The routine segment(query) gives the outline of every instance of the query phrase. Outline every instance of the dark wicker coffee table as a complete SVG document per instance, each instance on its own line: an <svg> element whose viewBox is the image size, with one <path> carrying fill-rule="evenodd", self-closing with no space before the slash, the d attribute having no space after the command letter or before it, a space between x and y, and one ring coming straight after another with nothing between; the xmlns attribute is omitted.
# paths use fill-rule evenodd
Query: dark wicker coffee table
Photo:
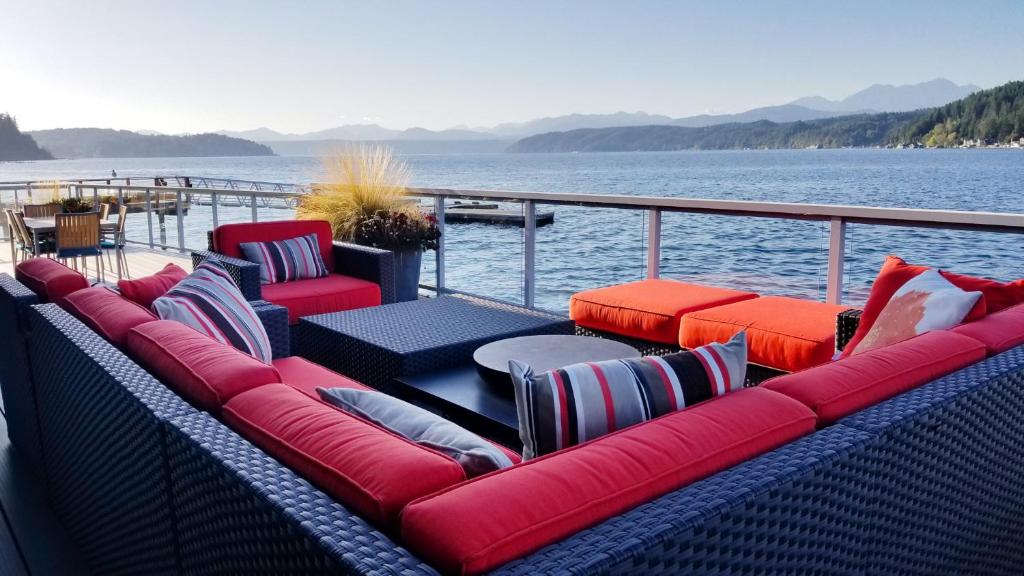
<svg viewBox="0 0 1024 576"><path fill-rule="evenodd" d="M566 317L487 300L461 296L448 295L434 298L301 318L296 328L297 354L377 389L390 391L394 378L430 373L472 364L472 353L482 345L498 340L520 336L544 334L573 334L575 324Z"/></svg>

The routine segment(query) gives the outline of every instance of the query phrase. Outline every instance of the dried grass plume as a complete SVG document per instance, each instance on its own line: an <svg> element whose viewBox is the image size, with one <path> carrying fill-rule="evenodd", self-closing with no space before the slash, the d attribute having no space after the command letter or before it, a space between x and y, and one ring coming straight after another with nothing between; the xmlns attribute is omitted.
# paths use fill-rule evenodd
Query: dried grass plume
<svg viewBox="0 0 1024 576"><path fill-rule="evenodd" d="M296 218L310 220L326 220L330 222L335 240L350 240L357 226L378 212L407 212L415 210L414 205L405 200L409 172L406 164L395 158L390 148L384 146L360 144L333 151L322 159L327 181L315 186L312 192L301 198L296 211Z"/></svg>

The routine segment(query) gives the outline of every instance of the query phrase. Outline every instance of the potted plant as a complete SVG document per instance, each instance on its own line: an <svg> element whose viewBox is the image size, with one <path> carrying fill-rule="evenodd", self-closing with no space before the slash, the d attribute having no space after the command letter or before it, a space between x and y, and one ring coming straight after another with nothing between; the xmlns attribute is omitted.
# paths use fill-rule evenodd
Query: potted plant
<svg viewBox="0 0 1024 576"><path fill-rule="evenodd" d="M60 206L63 213L85 213L93 210L92 203L88 200L71 196L50 203L55 204Z"/></svg>
<svg viewBox="0 0 1024 576"><path fill-rule="evenodd" d="M422 252L437 247L440 232L433 217L421 213L416 203L407 196L408 169L404 163L396 159L389 148L369 145L356 145L331 153L322 160L327 177L300 200L295 214L300 219L326 220L331 223L334 239L387 249L394 253L397 301L415 300L417 296Z"/></svg>
<svg viewBox="0 0 1024 576"><path fill-rule="evenodd" d="M380 211L359 223L352 238L356 243L386 249L393 252L394 258L396 293L396 300L400 302L415 300L418 296L422 252L437 249L440 231L433 216L409 211Z"/></svg>

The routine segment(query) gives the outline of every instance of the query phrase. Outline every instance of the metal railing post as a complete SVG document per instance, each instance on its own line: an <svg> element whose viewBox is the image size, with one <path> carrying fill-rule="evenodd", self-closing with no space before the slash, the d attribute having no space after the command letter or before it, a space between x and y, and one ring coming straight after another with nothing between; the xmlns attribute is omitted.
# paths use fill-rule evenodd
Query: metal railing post
<svg viewBox="0 0 1024 576"><path fill-rule="evenodd" d="M523 251L524 263L523 294L523 305L528 308L533 308L535 304L535 263L536 241L536 206L533 200L527 200L523 202L524 225L524 247Z"/></svg>
<svg viewBox="0 0 1024 576"><path fill-rule="evenodd" d="M217 228L219 224L218 207L219 202L218 201L217 194L215 191L210 194L211 199L212 219L212 225L213 229Z"/></svg>
<svg viewBox="0 0 1024 576"><path fill-rule="evenodd" d="M648 220L648 231L647 242L648 246L647 257L647 278L652 279L658 279L660 274L662 210L655 208L648 210L647 214Z"/></svg>
<svg viewBox="0 0 1024 576"><path fill-rule="evenodd" d="M178 241L179 250L185 251L184 234L183 211L182 207L183 199L184 198L180 189L176 191L176 213Z"/></svg>
<svg viewBox="0 0 1024 576"><path fill-rule="evenodd" d="M145 201L148 232L148 241L150 249L154 248L154 237L152 217L152 205L151 190L146 187L145 194Z"/></svg>
<svg viewBox="0 0 1024 576"><path fill-rule="evenodd" d="M832 217L830 224L830 229L826 289L826 302L832 304L840 304L842 299L843 267L844 263L846 222L842 217Z"/></svg>
<svg viewBox="0 0 1024 576"><path fill-rule="evenodd" d="M435 254L435 290L438 295L442 294L445 289L445 205L443 196L436 196L434 199L434 213L439 231L441 232Z"/></svg>
<svg viewBox="0 0 1024 576"><path fill-rule="evenodd" d="M252 193L251 198L251 221L254 223L258 222L258 211L256 195Z"/></svg>

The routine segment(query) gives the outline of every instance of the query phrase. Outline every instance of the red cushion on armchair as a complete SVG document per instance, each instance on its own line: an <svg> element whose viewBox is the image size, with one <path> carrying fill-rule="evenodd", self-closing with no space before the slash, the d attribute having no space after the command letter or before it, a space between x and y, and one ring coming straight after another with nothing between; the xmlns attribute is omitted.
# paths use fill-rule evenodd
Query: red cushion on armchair
<svg viewBox="0 0 1024 576"><path fill-rule="evenodd" d="M263 299L288 309L290 324L296 324L300 317L380 305L382 301L380 286L373 282L339 274L331 274L322 278L296 280L287 282L262 285L262 295Z"/></svg>
<svg viewBox="0 0 1024 576"><path fill-rule="evenodd" d="M213 232L213 247L215 251L228 257L246 259L239 245L245 242L263 242L289 239L313 233L317 235L318 244L328 272L333 272L335 268L333 253L333 233L329 222L320 220L291 220L254 223L225 224L217 227Z"/></svg>

